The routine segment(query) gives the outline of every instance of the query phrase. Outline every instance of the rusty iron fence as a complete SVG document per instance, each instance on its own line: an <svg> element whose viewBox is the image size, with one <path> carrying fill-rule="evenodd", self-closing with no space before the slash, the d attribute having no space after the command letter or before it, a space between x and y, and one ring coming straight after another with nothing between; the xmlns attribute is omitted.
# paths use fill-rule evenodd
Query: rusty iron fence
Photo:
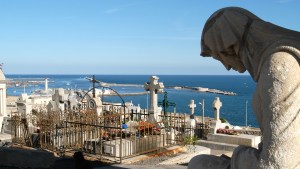
<svg viewBox="0 0 300 169"><path fill-rule="evenodd" d="M146 110L135 111L133 110L126 114L118 109L112 109L104 110L99 116L94 109L88 109L79 111L49 112L39 112L32 116L23 119L19 114L12 117L13 142L29 146L41 148L60 153L67 151L82 151L88 154L92 155L100 160L106 160L121 163L122 159L151 152L159 152L168 146L177 145L183 145L184 137L189 136L195 133L195 129L187 126L186 115L179 113L169 113L157 117L158 120L153 120L154 115L149 114Z"/></svg>

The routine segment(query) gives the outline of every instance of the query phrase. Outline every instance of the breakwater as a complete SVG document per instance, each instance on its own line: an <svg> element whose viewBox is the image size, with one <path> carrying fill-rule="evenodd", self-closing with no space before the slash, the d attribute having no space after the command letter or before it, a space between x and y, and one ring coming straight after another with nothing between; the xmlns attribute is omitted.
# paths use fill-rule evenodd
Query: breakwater
<svg viewBox="0 0 300 169"><path fill-rule="evenodd" d="M168 86L171 88L178 89L176 90L185 89L192 90L198 92L204 92L218 94L229 95L233 95L231 96L237 95L237 93L226 91L222 91L217 89L213 89L201 87L197 87L181 86Z"/></svg>
<svg viewBox="0 0 300 169"><path fill-rule="evenodd" d="M45 78L17 78L13 79L6 79L6 85L9 87L15 87L32 86L36 86L40 84L45 84ZM52 80L48 80L48 83L54 83L54 81Z"/></svg>

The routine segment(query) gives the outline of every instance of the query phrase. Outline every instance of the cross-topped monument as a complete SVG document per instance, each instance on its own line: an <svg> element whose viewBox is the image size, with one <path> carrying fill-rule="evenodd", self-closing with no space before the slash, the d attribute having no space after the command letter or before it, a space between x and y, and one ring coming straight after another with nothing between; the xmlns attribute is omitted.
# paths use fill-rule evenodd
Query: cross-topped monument
<svg viewBox="0 0 300 169"><path fill-rule="evenodd" d="M190 119L194 119L195 118L194 115L194 111L196 107L196 103L195 105L194 100L190 100L190 104L188 105L190 109L191 115L190 114Z"/></svg>
<svg viewBox="0 0 300 169"><path fill-rule="evenodd" d="M220 97L215 97L215 99L212 104L212 106L214 110L214 119L215 120L211 121L211 133L216 134L217 130L218 129L222 127L221 121L219 117L220 117L220 109L222 105L222 103L219 98Z"/></svg>
<svg viewBox="0 0 300 169"><path fill-rule="evenodd" d="M156 117L156 115L158 112L158 102L157 93L162 92L164 87L163 83L158 81L159 78L156 76L151 76L150 81L150 82L145 83L144 87L146 91L150 91L150 108L149 112L150 114L154 114L154 117Z"/></svg>
<svg viewBox="0 0 300 169"><path fill-rule="evenodd" d="M216 121L217 119L217 121L221 119L219 118L220 110L221 106L222 108L222 103L219 98L220 97L216 97L215 100L214 100L212 105L214 109L214 116Z"/></svg>
<svg viewBox="0 0 300 169"><path fill-rule="evenodd" d="M194 100L190 100L190 104L188 105L190 109L191 114L189 119L187 121L187 128L186 132L188 133L185 133L189 135L188 136L194 137L194 132L196 125L196 121L194 115L194 111L196 107L196 103L195 105Z"/></svg>
<svg viewBox="0 0 300 169"><path fill-rule="evenodd" d="M194 111L196 107L196 103L195 105L194 100L190 100L189 108L190 108L191 115L194 115Z"/></svg>

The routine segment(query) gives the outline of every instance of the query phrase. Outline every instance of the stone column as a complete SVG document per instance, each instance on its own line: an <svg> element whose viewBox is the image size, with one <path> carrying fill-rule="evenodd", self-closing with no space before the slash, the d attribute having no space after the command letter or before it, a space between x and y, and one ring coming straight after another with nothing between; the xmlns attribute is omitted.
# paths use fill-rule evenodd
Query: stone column
<svg viewBox="0 0 300 169"><path fill-rule="evenodd" d="M162 82L158 82L158 78L159 79L157 76L153 76L150 78L150 82L145 83L144 87L146 91L150 91L150 108L149 113L155 116L156 118L156 114L158 113L158 104L157 93L163 91L164 86Z"/></svg>

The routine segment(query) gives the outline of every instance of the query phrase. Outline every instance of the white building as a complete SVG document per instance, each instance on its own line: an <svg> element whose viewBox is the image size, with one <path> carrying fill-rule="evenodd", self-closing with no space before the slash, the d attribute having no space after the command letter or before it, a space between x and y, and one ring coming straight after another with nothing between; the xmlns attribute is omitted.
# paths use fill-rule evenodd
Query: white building
<svg viewBox="0 0 300 169"><path fill-rule="evenodd" d="M0 130L1 132L3 119L6 115L7 117L6 106L6 81L5 76L3 72L2 67L0 67Z"/></svg>
<svg viewBox="0 0 300 169"><path fill-rule="evenodd" d="M51 89L48 89L48 81L46 78L45 83L45 89L43 90L39 90L33 91L35 92L30 95L26 95L28 94L26 93L21 94L16 103L17 107L17 112L23 116L25 116L31 113L33 109L38 110L36 111L46 110L46 107L48 104L52 99L52 93L53 93Z"/></svg>

